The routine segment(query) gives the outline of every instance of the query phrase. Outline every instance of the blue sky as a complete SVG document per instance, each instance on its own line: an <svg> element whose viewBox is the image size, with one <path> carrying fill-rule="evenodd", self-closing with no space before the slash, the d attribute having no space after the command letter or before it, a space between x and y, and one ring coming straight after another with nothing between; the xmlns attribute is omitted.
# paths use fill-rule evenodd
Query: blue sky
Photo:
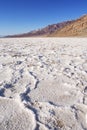
<svg viewBox="0 0 87 130"><path fill-rule="evenodd" d="M37 29L46 26L46 25L56 23L67 20L75 19L85 14L87 14L87 0L0 0L0 35L17 34L17 33L28 32L34 29Z"/></svg>

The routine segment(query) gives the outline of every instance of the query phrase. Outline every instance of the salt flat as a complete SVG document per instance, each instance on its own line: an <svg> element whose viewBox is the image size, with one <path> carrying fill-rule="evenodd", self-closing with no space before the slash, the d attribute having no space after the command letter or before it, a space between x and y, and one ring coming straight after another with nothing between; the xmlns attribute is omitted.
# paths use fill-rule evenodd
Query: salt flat
<svg viewBox="0 0 87 130"><path fill-rule="evenodd" d="M21 39L16 38L8 39L0 39L0 130L87 130L87 38L19 38Z"/></svg>

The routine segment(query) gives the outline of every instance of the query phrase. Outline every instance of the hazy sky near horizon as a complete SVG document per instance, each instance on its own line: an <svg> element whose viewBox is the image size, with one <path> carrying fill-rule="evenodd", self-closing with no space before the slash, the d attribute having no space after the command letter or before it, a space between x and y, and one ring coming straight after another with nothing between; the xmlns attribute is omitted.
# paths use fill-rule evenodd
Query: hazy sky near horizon
<svg viewBox="0 0 87 130"><path fill-rule="evenodd" d="M38 29L50 24L56 23L67 20L75 19L85 14L87 14L87 0L0 0L0 35L16 34L19 33L28 32L35 29Z"/></svg>

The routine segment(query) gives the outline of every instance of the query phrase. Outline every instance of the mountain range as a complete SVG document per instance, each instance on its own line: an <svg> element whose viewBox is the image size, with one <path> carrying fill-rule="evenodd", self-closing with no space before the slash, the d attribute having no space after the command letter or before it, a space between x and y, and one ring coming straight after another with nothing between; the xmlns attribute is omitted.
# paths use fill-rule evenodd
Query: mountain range
<svg viewBox="0 0 87 130"><path fill-rule="evenodd" d="M31 31L27 33L12 35L5 36L8 37L13 37L11 38L18 37L66 37L81 36L87 36L87 15L83 15L83 16L75 20L67 21L62 22L60 23L49 25L41 29Z"/></svg>

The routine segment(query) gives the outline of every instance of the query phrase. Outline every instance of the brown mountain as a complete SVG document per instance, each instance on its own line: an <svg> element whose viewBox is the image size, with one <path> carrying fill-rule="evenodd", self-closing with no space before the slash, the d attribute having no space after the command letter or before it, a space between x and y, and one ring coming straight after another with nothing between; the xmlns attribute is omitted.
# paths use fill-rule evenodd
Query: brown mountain
<svg viewBox="0 0 87 130"><path fill-rule="evenodd" d="M85 15L79 18L80 19L75 20L71 23L56 31L49 35L48 36L58 37L62 37L75 36L87 36L87 15Z"/></svg>
<svg viewBox="0 0 87 130"><path fill-rule="evenodd" d="M74 21L67 21L63 22L55 24L49 25L44 28L37 30L36 30L26 33L14 35L9 35L5 37L34 37L47 36L54 33L55 31L59 30L65 26L73 22Z"/></svg>
<svg viewBox="0 0 87 130"><path fill-rule="evenodd" d="M13 35L5 36L8 37L67 37L72 36L70 37L75 36L87 36L87 15L85 15L79 18L79 19L68 21L63 22L55 24L49 25L41 29L31 31L31 32L21 34Z"/></svg>

